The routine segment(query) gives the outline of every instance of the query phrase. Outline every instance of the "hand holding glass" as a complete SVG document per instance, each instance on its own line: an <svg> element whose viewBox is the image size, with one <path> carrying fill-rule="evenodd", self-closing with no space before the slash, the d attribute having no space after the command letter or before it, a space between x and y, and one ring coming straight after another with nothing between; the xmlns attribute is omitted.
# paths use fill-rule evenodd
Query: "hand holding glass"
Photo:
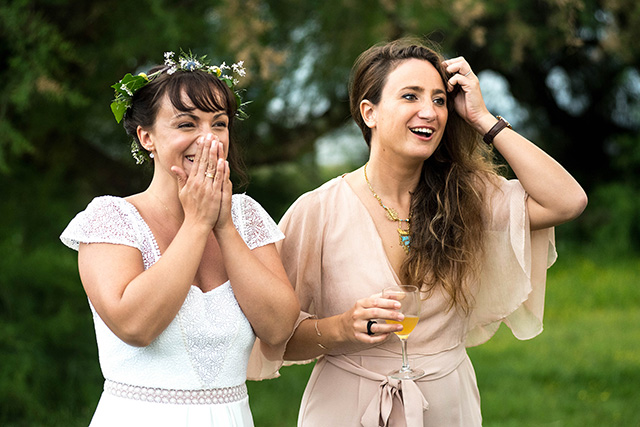
<svg viewBox="0 0 640 427"><path fill-rule="evenodd" d="M387 323L403 324L403 329L394 333L401 339L402 349L402 366L399 370L389 373L388 376L395 379L406 380L414 380L425 376L425 371L418 369L412 369L409 365L407 350L407 339L417 324L419 319L421 299L417 286L403 285L389 287L384 289L382 294L383 298L387 298L399 301L401 304L400 312L405 316L403 321L386 320Z"/></svg>

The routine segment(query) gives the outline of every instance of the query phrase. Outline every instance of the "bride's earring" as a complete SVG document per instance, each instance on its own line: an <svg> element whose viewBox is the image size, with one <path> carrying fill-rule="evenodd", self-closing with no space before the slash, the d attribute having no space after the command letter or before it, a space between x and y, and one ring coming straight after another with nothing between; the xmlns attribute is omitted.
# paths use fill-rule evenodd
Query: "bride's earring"
<svg viewBox="0 0 640 427"><path fill-rule="evenodd" d="M151 152L150 151L149 156L152 160L154 158L154 154Z"/></svg>

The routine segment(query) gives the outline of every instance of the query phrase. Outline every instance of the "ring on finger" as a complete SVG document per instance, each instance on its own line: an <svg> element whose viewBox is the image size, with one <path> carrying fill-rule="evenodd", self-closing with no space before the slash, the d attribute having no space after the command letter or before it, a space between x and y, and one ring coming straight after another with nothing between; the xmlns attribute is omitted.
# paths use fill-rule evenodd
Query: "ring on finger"
<svg viewBox="0 0 640 427"><path fill-rule="evenodd" d="M471 69L468 73L464 74L464 77L466 77L473 72L472 71Z"/></svg>
<svg viewBox="0 0 640 427"><path fill-rule="evenodd" d="M374 324L376 324L378 323L374 320L369 320L367 323L367 334L370 336L372 336L376 334L371 330L371 326Z"/></svg>
<svg viewBox="0 0 640 427"><path fill-rule="evenodd" d="M205 175L206 178L211 178L212 180L215 176L215 174L211 172L206 172Z"/></svg>

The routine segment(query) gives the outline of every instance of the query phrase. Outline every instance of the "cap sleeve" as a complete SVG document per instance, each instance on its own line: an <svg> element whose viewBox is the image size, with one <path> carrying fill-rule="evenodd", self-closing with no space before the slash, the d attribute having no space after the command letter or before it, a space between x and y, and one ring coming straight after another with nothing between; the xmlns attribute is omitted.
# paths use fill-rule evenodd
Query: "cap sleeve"
<svg viewBox="0 0 640 427"><path fill-rule="evenodd" d="M142 250L142 241L135 226L135 219L130 211L135 208L123 199L111 196L102 196L92 200L85 210L77 214L61 234L60 238L63 243L74 250L78 250L80 243L106 243L127 245Z"/></svg>
<svg viewBox="0 0 640 427"><path fill-rule="evenodd" d="M546 282L546 271L556 260L554 228L531 231L526 203L528 196L519 181L501 179L499 184L488 197L489 207L488 229L486 233L484 261L466 340L466 346L478 345L487 341L497 330L501 322L504 322L518 339L531 339L543 331L544 298Z"/></svg>
<svg viewBox="0 0 640 427"><path fill-rule="evenodd" d="M270 216L259 203L250 197L244 194L235 194L232 199L232 219L235 226L241 236L249 248L252 249L274 243L283 239L284 235Z"/></svg>

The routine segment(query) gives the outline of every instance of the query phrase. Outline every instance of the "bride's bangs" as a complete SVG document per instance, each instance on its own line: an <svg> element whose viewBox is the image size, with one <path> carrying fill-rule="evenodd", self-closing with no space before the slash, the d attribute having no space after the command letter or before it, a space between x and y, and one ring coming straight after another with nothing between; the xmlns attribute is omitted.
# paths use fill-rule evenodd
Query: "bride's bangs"
<svg viewBox="0 0 640 427"><path fill-rule="evenodd" d="M185 72L178 78L171 81L167 89L168 95L174 107L180 111L190 111L197 109L207 112L212 112L225 111L231 118L235 109L235 98L230 96L230 91L224 82L220 81L215 77L204 73L194 72ZM183 93L186 94L186 98L182 97Z"/></svg>

